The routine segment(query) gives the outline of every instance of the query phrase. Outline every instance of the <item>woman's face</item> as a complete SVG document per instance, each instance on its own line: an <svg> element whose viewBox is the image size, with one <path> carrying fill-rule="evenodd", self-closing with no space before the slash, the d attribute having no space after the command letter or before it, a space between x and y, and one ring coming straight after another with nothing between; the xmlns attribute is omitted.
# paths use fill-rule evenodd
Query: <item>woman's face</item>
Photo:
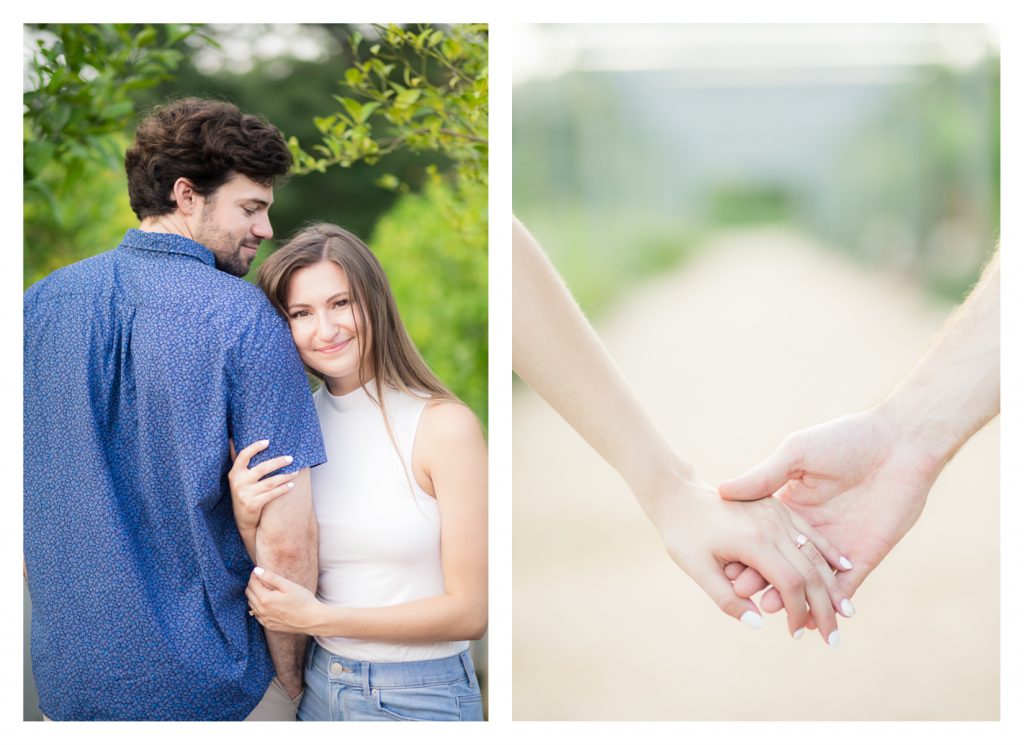
<svg viewBox="0 0 1024 745"><path fill-rule="evenodd" d="M353 391L359 386L359 368L361 352L369 343L369 330L365 329L361 314L350 291L347 275L336 263L327 260L299 269L293 273L288 283L286 309L294 342L304 363L324 376L332 393L340 395Z"/></svg>

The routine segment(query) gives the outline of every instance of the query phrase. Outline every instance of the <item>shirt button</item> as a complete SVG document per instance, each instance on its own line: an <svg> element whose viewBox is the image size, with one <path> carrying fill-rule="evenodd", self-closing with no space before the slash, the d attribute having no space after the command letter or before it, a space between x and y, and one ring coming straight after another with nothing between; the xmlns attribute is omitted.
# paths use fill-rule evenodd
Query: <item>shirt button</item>
<svg viewBox="0 0 1024 745"><path fill-rule="evenodd" d="M344 672L344 668L341 663L336 662L332 662L330 665L330 673L334 675L340 675Z"/></svg>

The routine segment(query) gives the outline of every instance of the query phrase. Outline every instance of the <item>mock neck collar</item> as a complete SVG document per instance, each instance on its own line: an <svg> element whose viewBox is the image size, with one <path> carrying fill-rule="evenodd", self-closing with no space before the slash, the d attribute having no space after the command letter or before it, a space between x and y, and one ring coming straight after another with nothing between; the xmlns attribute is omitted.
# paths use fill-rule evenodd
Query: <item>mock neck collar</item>
<svg viewBox="0 0 1024 745"><path fill-rule="evenodd" d="M379 409L378 405L368 391L373 391L372 396L376 395L373 380L366 382L365 386L359 387L348 393L340 395L331 394L325 381L321 385L321 394L333 408L341 412L349 412L369 408Z"/></svg>

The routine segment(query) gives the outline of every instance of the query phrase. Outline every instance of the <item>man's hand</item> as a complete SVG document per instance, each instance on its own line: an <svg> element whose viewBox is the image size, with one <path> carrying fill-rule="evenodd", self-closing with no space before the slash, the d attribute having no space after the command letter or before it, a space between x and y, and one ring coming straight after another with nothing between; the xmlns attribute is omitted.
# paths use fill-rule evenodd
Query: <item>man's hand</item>
<svg viewBox="0 0 1024 745"><path fill-rule="evenodd" d="M765 461L741 477L719 485L720 496L728 500L755 500L774 493L785 505L804 518L834 544L842 547L853 568L837 575L837 582L847 600L916 521L923 510L928 493L946 461L925 450L916 439L907 435L890 412L880 409L837 419L790 435ZM746 568L735 577L734 588L738 595L749 597L769 584L754 569ZM775 612L783 606L777 590L771 589L763 597L760 604L766 612ZM738 570L735 564L728 569L731 576Z"/></svg>
<svg viewBox="0 0 1024 745"><path fill-rule="evenodd" d="M744 476L720 485L720 496L732 500L754 500L774 493L781 501L810 522L829 539L847 549L854 567L837 578L840 586L851 595L916 521L938 474L963 443L1000 411L999 301L999 255L997 251L968 298L950 317L937 341L884 402L871 411L839 419L790 435L768 459ZM733 564L725 568L738 594L748 597L768 584L756 571ZM771 613L780 608L779 594L771 589L762 600L762 608Z"/></svg>

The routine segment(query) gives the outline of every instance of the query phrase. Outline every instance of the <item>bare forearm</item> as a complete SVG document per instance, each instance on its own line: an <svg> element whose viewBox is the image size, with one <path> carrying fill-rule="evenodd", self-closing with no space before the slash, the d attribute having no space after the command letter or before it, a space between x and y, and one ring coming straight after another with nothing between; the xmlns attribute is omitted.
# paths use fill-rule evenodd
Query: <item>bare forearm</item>
<svg viewBox="0 0 1024 745"><path fill-rule="evenodd" d="M309 469L302 469L294 474L293 480L294 486L289 493L270 502L263 508L256 528L254 546L256 563L312 590L316 589L318 552L318 528L312 506L311 485Z"/></svg>
<svg viewBox="0 0 1024 745"><path fill-rule="evenodd" d="M486 629L487 621L486 599L474 601L448 594L443 594L392 606L375 608L354 608L320 605L321 613L308 633L323 636L340 636L357 639L411 643L445 641L460 641L480 638Z"/></svg>
<svg viewBox="0 0 1024 745"><path fill-rule="evenodd" d="M950 317L937 341L879 408L879 412L898 423L905 436L914 438L925 445L937 460L944 462L953 456L962 444L1000 411L1000 383L999 256L997 252L984 272L980 280L967 299Z"/></svg>
<svg viewBox="0 0 1024 745"><path fill-rule="evenodd" d="M238 530L244 546L247 553L253 562L258 564L256 545L256 537L257 531L255 527L249 528L244 528L238 525Z"/></svg>
<svg viewBox="0 0 1024 745"><path fill-rule="evenodd" d="M689 479L691 469L661 435L608 354L600 340L539 246L520 223L513 219L513 367L520 377L542 396L598 453L622 475L650 515L649 495L661 492L657 484L668 470Z"/></svg>
<svg viewBox="0 0 1024 745"><path fill-rule="evenodd" d="M257 563L261 566L283 575L311 590L315 590L317 581L316 536L315 520L311 528L312 538L309 545L314 547L313 552L282 552L270 544L261 546L258 530L256 544ZM295 696L301 690L303 678L303 662L308 639L305 635L280 632L267 630L265 634L268 647L278 678L290 695Z"/></svg>
<svg viewBox="0 0 1024 745"><path fill-rule="evenodd" d="M267 568L292 580L315 592L318 577L317 552L318 532L315 520L311 515L310 520L301 532L288 539L287 543L281 541L278 533L257 529L254 544L255 554L254 559L259 566Z"/></svg>
<svg viewBox="0 0 1024 745"><path fill-rule="evenodd" d="M270 503L264 508L254 539L255 560L258 565L281 575L315 592L318 574L318 537L317 524L312 509L308 469L296 474L294 490L287 496ZM266 631L268 647L278 676L285 688L294 695L301 689L303 658L308 639L303 635Z"/></svg>

